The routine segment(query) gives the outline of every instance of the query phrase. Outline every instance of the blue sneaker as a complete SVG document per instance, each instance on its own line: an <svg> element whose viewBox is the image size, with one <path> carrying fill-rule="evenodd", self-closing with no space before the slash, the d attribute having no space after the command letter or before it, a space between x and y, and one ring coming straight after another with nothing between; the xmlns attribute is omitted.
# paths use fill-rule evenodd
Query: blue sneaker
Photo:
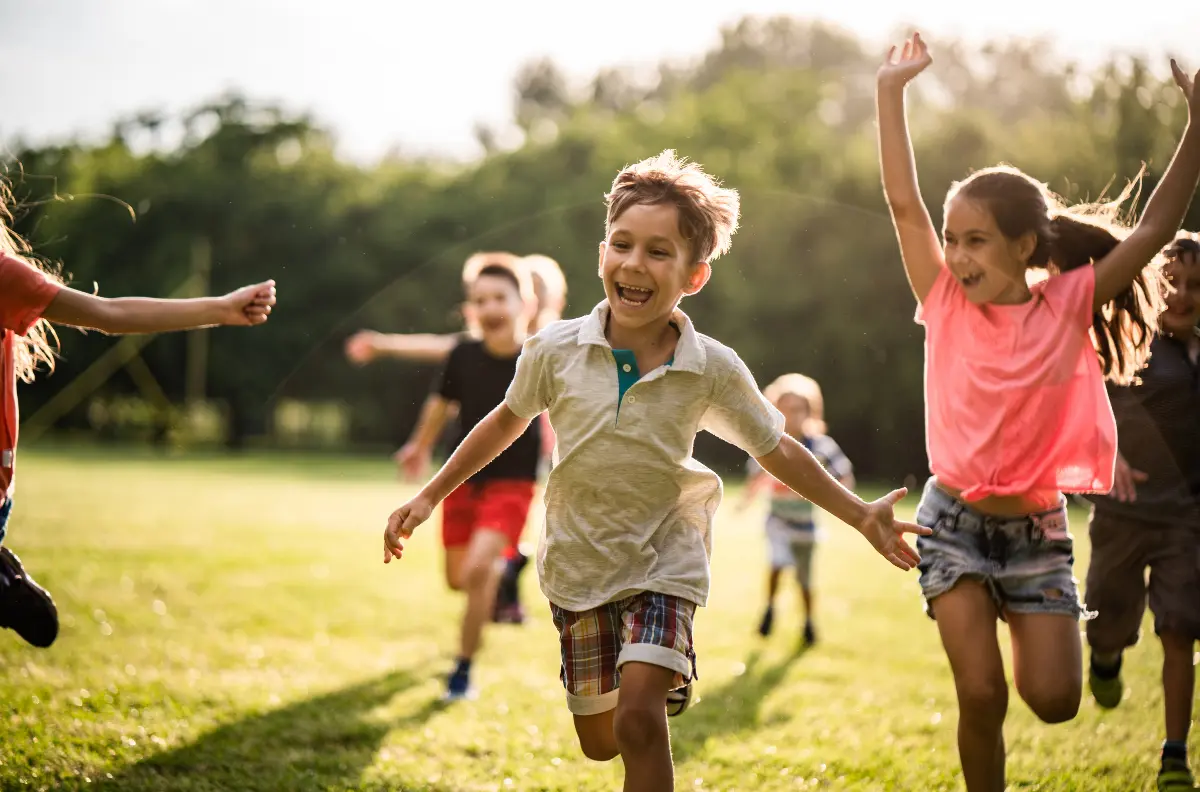
<svg viewBox="0 0 1200 792"><path fill-rule="evenodd" d="M443 697L443 701L450 702L475 698L476 692L470 685L470 664L460 661L448 679L446 692Z"/></svg>

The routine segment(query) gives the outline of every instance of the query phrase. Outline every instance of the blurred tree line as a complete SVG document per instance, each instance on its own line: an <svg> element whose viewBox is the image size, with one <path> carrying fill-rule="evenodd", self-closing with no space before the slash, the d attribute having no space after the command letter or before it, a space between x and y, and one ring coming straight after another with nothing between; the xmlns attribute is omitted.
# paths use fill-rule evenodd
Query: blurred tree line
<svg viewBox="0 0 1200 792"><path fill-rule="evenodd" d="M596 245L603 235L602 195L620 167L669 147L700 162L743 195L743 222L730 255L718 261L711 284L684 306L702 330L738 350L762 383L793 369L815 376L825 388L829 429L866 477L923 476L922 330L912 322L914 308L880 189L874 138L874 73L881 55L843 31L805 20L750 17L723 30L718 46L691 64L665 63L652 73L606 68L584 84L573 83L550 61L528 63L514 84L514 119L524 136L517 148L500 146L498 130L476 130L486 156L467 165L394 155L369 168L338 160L330 133L315 120L235 95L219 98L176 120L148 111L120 121L102 145L16 146L7 170L22 204L15 226L47 260L62 262L74 285L108 295L184 293L205 284L213 294L269 276L279 281L280 308L265 328L208 330L205 395L227 411L230 446L269 435L281 402L345 403L347 441L357 446L391 446L405 438L434 373L430 368L391 362L355 369L340 354L344 337L363 326L392 332L457 330L460 264L482 248L547 253L562 263L570 288L569 316L585 313L603 296L596 278ZM1008 41L977 48L935 41L935 67L914 86L911 116L923 192L937 223L949 183L974 169L1005 160L1026 170L1069 199L1096 198L1112 181L1119 187L1146 161L1151 188L1169 158L1187 112L1165 68L1121 56L1088 73L1063 60L1046 42ZM95 428L97 399L144 392L148 373L169 402L183 402L187 386L188 335L157 336L141 350L138 370L128 366L60 411L53 424L59 432ZM34 414L117 340L64 331L61 369L22 392L24 415ZM703 435L697 453L722 469L741 464L738 452ZM198 240L211 251L208 281L193 281ZM178 146L160 142L170 123L183 129ZM1188 226L1200 225L1196 206Z"/></svg>

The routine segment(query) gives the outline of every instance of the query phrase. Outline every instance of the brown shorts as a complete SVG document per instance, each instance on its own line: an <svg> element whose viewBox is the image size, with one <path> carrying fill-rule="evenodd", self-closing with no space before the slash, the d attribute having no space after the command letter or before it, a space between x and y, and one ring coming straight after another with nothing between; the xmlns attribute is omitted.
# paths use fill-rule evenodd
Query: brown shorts
<svg viewBox="0 0 1200 792"><path fill-rule="evenodd" d="M1156 634L1172 633L1200 640L1200 525L1157 523L1093 513L1089 528L1091 543L1091 558L1087 574L1085 598L1089 609L1097 615L1085 624L1089 645L1103 651L1116 651L1136 644L1148 597ZM1146 580L1147 567L1150 573L1148 586Z"/></svg>

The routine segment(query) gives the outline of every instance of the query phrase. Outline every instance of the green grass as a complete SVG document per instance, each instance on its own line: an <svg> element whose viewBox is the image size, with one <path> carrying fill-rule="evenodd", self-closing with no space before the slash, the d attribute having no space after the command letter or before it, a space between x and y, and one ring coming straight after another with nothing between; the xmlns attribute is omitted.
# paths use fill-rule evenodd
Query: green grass
<svg viewBox="0 0 1200 792"><path fill-rule="evenodd" d="M23 450L10 544L59 601L63 633L51 651L31 650L10 633L0 634L0 788L139 790L595 790L620 788L620 763L592 764L579 753L557 675L557 639L532 573L523 582L532 620L523 627L495 626L477 663L480 699L446 708L436 703L453 652L461 601L444 588L435 525L419 534L402 564L381 564L381 531L387 514L405 498L388 461L276 456L189 460L93 451ZM922 613L915 575L892 570L849 530L831 529L816 558L823 643L811 652L796 654L794 591L788 581L777 635L764 642L754 635L763 585L761 512L739 515L727 507L718 518L711 602L696 618L700 701L672 723L678 790L960 790L954 741L956 713L952 683L933 624ZM1079 717L1068 725L1041 725L1013 692L1007 728L1012 789L1134 791L1152 784L1161 732L1160 648L1149 639L1127 655L1128 699L1118 711L1103 714L1086 698ZM1088 547L1079 539L1077 575L1085 569ZM1076 536L1085 535L1083 514L1074 513Z"/></svg>

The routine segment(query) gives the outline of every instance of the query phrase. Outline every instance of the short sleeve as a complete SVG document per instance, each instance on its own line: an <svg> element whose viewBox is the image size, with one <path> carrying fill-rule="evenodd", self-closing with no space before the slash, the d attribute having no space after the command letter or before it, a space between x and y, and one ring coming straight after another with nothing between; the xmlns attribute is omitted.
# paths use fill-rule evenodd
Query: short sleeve
<svg viewBox="0 0 1200 792"><path fill-rule="evenodd" d="M835 478L842 479L853 474L853 466L840 447L832 438L824 435L814 439L813 450L818 457L822 459L827 469Z"/></svg>
<svg viewBox="0 0 1200 792"><path fill-rule="evenodd" d="M1095 287L1095 270L1093 266L1082 266L1059 275L1053 276L1038 284L1047 303L1054 311L1055 315L1060 317L1072 327L1091 327L1094 311L1093 306Z"/></svg>
<svg viewBox="0 0 1200 792"><path fill-rule="evenodd" d="M23 336L40 317L62 286L35 267L15 257L0 253L0 327Z"/></svg>
<svg viewBox="0 0 1200 792"><path fill-rule="evenodd" d="M505 403L514 414L523 419L531 420L550 408L553 400L553 393L550 368L548 359L550 351L546 346L544 338L539 334L526 339L517 361L516 370L505 397Z"/></svg>
<svg viewBox="0 0 1200 792"><path fill-rule="evenodd" d="M956 282L946 266L939 266L939 272L924 301L918 303L914 317L914 321L918 324L925 325L929 320L936 321L946 312L955 297L961 294Z"/></svg>
<svg viewBox="0 0 1200 792"><path fill-rule="evenodd" d="M701 421L700 427L727 442L740 448L753 457L762 457L777 448L783 433L785 418L763 395L749 370L741 360L735 356L734 364L723 385L719 386Z"/></svg>
<svg viewBox="0 0 1200 792"><path fill-rule="evenodd" d="M461 391L465 346L461 341L451 351L434 385L433 392L448 401L461 402L462 395Z"/></svg>

